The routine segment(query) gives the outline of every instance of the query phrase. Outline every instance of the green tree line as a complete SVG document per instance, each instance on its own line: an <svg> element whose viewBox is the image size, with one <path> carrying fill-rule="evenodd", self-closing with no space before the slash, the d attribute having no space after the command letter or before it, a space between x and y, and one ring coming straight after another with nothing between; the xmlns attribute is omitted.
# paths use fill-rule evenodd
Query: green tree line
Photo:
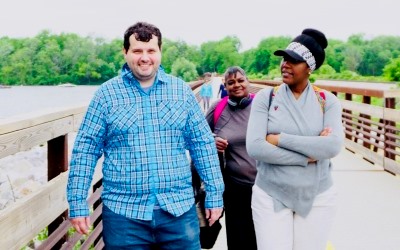
<svg viewBox="0 0 400 250"><path fill-rule="evenodd" d="M14 38L4 37L0 38L0 84L11 85L55 85L68 82L78 84L99 84L117 75L124 62L122 51L122 39L107 41L103 38L83 37L70 33L53 34L48 31L43 31L34 37L28 38ZM266 38L260 41L257 47L241 52L241 42L236 36L228 36L218 41L209 41L195 47L182 41L174 41L164 38L162 64L166 71L187 81L195 80L205 72L216 72L221 75L228 66L239 65L243 67L252 79L272 79L279 76L279 66L281 58L273 55L274 50L285 48L292 38L282 36ZM313 74L313 78L328 79L364 80L387 81L400 81L400 37L388 36L379 36L372 39L367 39L361 34L356 34L349 37L347 41L343 41L331 39L326 50L326 59L324 65Z"/></svg>

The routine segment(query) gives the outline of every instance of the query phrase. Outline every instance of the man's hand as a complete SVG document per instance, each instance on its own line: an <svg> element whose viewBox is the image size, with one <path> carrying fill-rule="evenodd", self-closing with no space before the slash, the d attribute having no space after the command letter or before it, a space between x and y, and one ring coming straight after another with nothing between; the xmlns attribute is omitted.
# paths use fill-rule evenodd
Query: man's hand
<svg viewBox="0 0 400 250"><path fill-rule="evenodd" d="M80 217L76 218L73 218L69 220L78 233L83 234L88 234L89 232L90 222L90 218L88 217Z"/></svg>
<svg viewBox="0 0 400 250"><path fill-rule="evenodd" d="M228 145L228 141L227 140L220 137L215 137L215 141L216 147L218 152L224 152Z"/></svg>
<svg viewBox="0 0 400 250"><path fill-rule="evenodd" d="M207 209L206 207L205 211L206 215L206 218L208 221L209 226L211 226L222 216L223 208Z"/></svg>

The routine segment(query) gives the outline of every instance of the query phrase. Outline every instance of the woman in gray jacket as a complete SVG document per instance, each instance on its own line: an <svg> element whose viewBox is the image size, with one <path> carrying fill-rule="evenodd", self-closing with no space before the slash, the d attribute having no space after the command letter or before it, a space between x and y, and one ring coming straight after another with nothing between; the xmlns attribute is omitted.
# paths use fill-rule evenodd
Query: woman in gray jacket
<svg viewBox="0 0 400 250"><path fill-rule="evenodd" d="M320 250L325 249L336 209L336 192L333 186L331 174L331 158L337 155L341 150L344 136L341 119L341 106L339 100L331 93L317 88L310 84L309 79L310 74L321 66L325 58L324 50L328 43L324 34L317 30L311 29L306 29L293 40L285 50L277 50L274 54L282 57L281 69L283 84L273 90L269 89L261 90L254 99L249 120L246 139L247 150L250 156L257 160L257 174L252 197L252 210L258 249L265 250L295 249L300 250Z"/></svg>

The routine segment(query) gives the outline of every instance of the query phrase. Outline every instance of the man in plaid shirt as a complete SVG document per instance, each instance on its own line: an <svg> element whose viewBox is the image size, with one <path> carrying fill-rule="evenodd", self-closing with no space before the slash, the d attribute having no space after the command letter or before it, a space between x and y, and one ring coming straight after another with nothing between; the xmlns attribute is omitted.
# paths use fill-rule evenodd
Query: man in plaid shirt
<svg viewBox="0 0 400 250"><path fill-rule="evenodd" d="M190 164L186 154L188 150L198 173L204 182L207 194L205 205L209 224L213 224L222 214L222 205L223 182L213 136L201 110L189 86L181 80L165 73L160 65L162 38L160 30L151 24L139 22L127 29L124 35L124 54L126 62L123 67L120 75L102 84L93 97L83 120L76 139L71 160L67 192L70 220L75 229L80 233L87 234L90 224L89 217L89 208L86 200L97 161L103 154L104 160L102 167L103 177L103 238L107 249L149 249L154 246L160 249L200 249L199 236L199 226L194 202Z"/></svg>

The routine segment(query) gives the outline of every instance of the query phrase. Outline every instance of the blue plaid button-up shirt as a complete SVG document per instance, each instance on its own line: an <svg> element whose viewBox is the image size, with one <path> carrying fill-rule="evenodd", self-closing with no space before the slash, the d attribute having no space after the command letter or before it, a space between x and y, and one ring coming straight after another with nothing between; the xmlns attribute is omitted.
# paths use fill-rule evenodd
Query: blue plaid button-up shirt
<svg viewBox="0 0 400 250"><path fill-rule="evenodd" d="M158 71L155 82L148 92L143 91L126 63L120 75L102 84L92 99L77 135L71 159L67 193L71 218L89 216L89 209L86 201L96 164L99 158L104 154L104 161L102 165L103 177L103 188L102 199L105 205L116 213L134 219L151 220L155 204L172 215L179 216L189 210L194 204L190 164L186 154L188 149L200 176L204 181L207 194L205 206L209 208L222 207L223 182L215 145L211 132L202 112L189 86L181 80L165 73L161 67Z"/></svg>

